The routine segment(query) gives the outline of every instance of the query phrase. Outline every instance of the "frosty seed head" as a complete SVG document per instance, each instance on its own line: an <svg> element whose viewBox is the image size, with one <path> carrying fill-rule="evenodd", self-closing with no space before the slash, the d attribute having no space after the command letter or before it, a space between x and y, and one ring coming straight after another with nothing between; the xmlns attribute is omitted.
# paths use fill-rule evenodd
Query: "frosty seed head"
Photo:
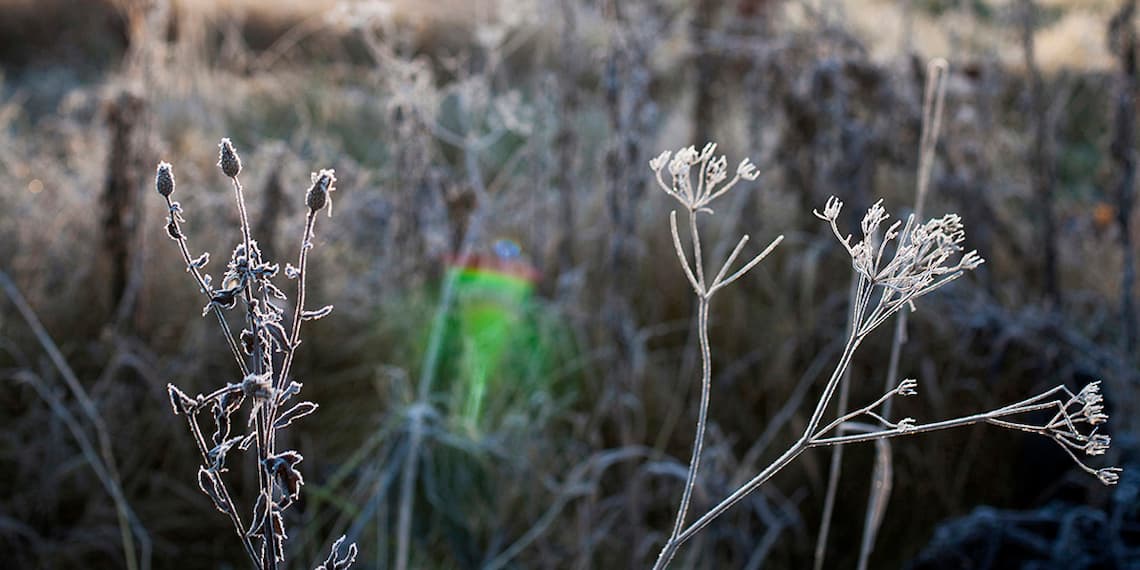
<svg viewBox="0 0 1140 570"><path fill-rule="evenodd" d="M236 151L229 138L223 138L219 144L220 150L220 155L218 165L226 176L232 178L236 177L240 173L241 167L241 161Z"/></svg>
<svg viewBox="0 0 1140 570"><path fill-rule="evenodd" d="M315 214L324 208L329 201L329 193L336 190L334 186L336 179L333 169L325 169L312 175L312 185L306 196L306 204L311 213Z"/></svg>
<svg viewBox="0 0 1140 570"><path fill-rule="evenodd" d="M172 172L172 166L166 162L160 162L157 168L156 177L156 188L158 193L164 197L168 197L174 192L175 186L175 181Z"/></svg>

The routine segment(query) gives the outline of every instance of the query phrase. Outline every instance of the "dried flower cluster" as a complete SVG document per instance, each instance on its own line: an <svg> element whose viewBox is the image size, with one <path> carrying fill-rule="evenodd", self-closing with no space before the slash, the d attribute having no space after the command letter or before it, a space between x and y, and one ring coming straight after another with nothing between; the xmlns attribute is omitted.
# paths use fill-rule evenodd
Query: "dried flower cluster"
<svg viewBox="0 0 1140 570"><path fill-rule="evenodd" d="M872 288L882 288L876 310L866 314L869 318L859 330L860 335L868 333L904 306L961 276L963 272L975 269L985 261L974 251L970 251L953 260L962 250L961 244L965 238L964 227L958 214L950 214L921 223L916 222L914 215L909 216L905 223L896 220L880 235L881 225L890 218L880 200L870 207L860 224L864 239L852 244L852 236L841 234L837 222L843 203L835 197L830 197L822 213L815 211L815 215L828 223L839 242L847 251L867 297L862 301L869 302ZM888 253L893 245L893 254Z"/></svg>
<svg viewBox="0 0 1140 570"><path fill-rule="evenodd" d="M734 187L741 179L752 181L756 179L759 173L749 160L745 159L740 162L732 179L725 183L728 178L726 156L715 156L717 144L708 142L699 153L694 146L685 147L673 153L665 151L650 161L650 168L654 171L658 183L665 191L688 209L693 211L707 209L708 204ZM672 178L672 185L665 183L664 174L666 167ZM698 177L696 187L693 186L692 172L696 166Z"/></svg>
<svg viewBox="0 0 1140 570"><path fill-rule="evenodd" d="M711 283L705 280L697 213L711 213L708 205L742 179L755 180L757 170L746 160L741 162L734 177L729 181L724 157L714 157L715 145L709 143L700 153L693 147L663 153L649 163L662 189L688 209L690 238L694 261L691 265L677 229L676 212L670 214L671 229L677 256L698 300L698 327L702 360L701 395L694 445L676 521L653 567L659 570L669 565L680 546L810 448L843 445L983 423L1040 434L1055 440L1081 468L1109 486L1119 481L1119 467L1095 469L1083 464L1076 452L1092 456L1106 453L1111 439L1097 430L1107 419L1098 383L1091 383L1075 395L1062 385L1008 406L969 416L923 424L910 417L891 422L884 406L895 397L917 395L917 381L904 378L875 401L824 424L824 419L837 389L863 339L906 306L914 307L914 301L954 280L985 262L974 250L962 254L965 232L961 219L954 213L920 223L914 215L883 228L889 217L880 200L871 207L861 221L862 239L856 242L839 230L838 220L844 204L833 196L816 216L824 220L849 255L856 281L851 300L850 333L840 359L828 380L801 437L778 458L690 524L686 525L686 517L701 458L711 383L711 358L708 337L709 301L713 293L753 268L780 240L728 278L724 277L748 238L743 237ZM1048 421L1016 421L1023 416L1054 411ZM666 168L673 179L671 185L664 181ZM699 171L694 185L692 172L694 167Z"/></svg>
<svg viewBox="0 0 1140 570"><path fill-rule="evenodd" d="M315 402L301 401L285 408L303 387L289 372L300 340L300 322L324 317L332 312L332 305L315 310L305 310L307 252L313 247L315 216L325 205L336 181L331 169L313 175L312 186L304 196L308 211L296 267L287 263L284 276L297 283L292 318L286 321L288 296L272 282L281 267L266 260L251 235L242 187L238 179L242 162L229 138L221 140L218 165L233 185L240 217L242 239L235 246L217 287L204 269L210 258L208 253L192 257L182 225L185 221L180 203L170 200L176 188L171 164L160 162L156 175L156 190L166 200L169 212L166 222L166 234L178 244L183 261L207 300L202 316L214 312L237 365L240 379L193 398L172 384L167 387L174 413L185 417L202 459L198 474L199 487L222 513L228 515L254 566L261 569L276 569L285 559L285 510L299 499L304 479L298 467L304 457L296 450L276 451L276 433L319 408ZM247 525L230 493L223 475L228 471L227 460L235 451L245 452L252 448L256 451L259 491ZM341 554L342 536L320 569L346 570L355 560L357 549L353 543ZM233 334L225 313L239 307L244 309L245 322L237 337ZM245 432L233 435L233 418L246 411ZM214 431L206 437L198 415L207 414L213 418Z"/></svg>

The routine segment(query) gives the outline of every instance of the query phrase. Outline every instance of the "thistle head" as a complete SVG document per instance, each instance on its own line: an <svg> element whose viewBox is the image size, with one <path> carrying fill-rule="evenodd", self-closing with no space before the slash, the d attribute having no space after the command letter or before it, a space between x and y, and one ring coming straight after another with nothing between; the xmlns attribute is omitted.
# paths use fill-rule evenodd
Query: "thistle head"
<svg viewBox="0 0 1140 570"><path fill-rule="evenodd" d="M240 173L241 167L241 162L231 141L229 138L222 138L219 144L219 158L218 165L226 176L230 178L235 178Z"/></svg>
<svg viewBox="0 0 1140 570"><path fill-rule="evenodd" d="M171 164L161 161L158 165L156 175L156 189L159 194L167 199L175 190L175 182Z"/></svg>
<svg viewBox="0 0 1140 570"><path fill-rule="evenodd" d="M311 214L315 214L325 207L326 204L330 204L330 217L331 215L330 193L336 190L335 186L336 180L334 170L330 169L324 169L317 173L311 174L312 186L308 191L306 197L306 204Z"/></svg>

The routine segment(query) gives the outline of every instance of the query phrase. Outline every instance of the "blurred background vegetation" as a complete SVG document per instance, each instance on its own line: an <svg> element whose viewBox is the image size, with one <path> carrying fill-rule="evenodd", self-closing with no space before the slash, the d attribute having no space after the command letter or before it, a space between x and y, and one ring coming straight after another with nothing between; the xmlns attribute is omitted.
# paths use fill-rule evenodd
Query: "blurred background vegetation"
<svg viewBox="0 0 1140 570"><path fill-rule="evenodd" d="M842 340L851 267L813 211L834 193L857 212L880 198L896 214L912 208L926 59L945 56L952 69L927 213L960 212L968 228L967 244L989 260L979 271L923 301L913 316L901 368L922 390L897 413L931 420L990 409L1060 383L1076 388L1101 378L1111 407L1112 463L1136 467L1137 341L1135 303L1136 20L1133 0L523 0L344 2L329 0L0 0L0 270L11 279L0 302L0 552L10 568L118 568L124 565L116 508L76 434L106 431L121 485L154 568L229 568L241 565L240 543L196 487L193 444L166 401L166 382L205 392L237 375L163 227L164 207L152 189L156 161L173 161L193 245L222 257L238 238L233 200L216 168L216 142L228 135L241 152L255 230L270 257L282 263L295 255L310 171L336 168L335 218L319 227L310 296L338 310L310 328L295 368L322 409L289 435L305 456L306 488L290 523L290 559L299 567L322 558L330 537L346 533L362 546L361 568L389 568L406 534L412 568L641 568L651 563L672 521L692 438L699 364L691 292L673 257L666 221L672 200L651 188L647 161L661 151L715 139L731 161L750 156L762 176L722 201L708 235L788 236L774 255L712 305L714 380L708 441L693 507L702 511L765 465L799 434ZM899 441L895 448L895 486L871 568L1140 568L1137 479L1130 471L1110 490L1079 471L1051 442L979 426ZM676 568L804 568L810 564L826 485L829 453L814 451L685 547ZM855 567L874 449L847 450L827 567ZM880 394L890 341L884 331L855 360L852 402ZM410 461L416 466L409 524L400 527L401 474ZM54 361L24 314L33 313L63 357ZM66 382L61 359L72 369L95 414ZM254 493L253 471L244 465L239 497ZM460 267L453 262L466 247L476 261ZM440 297L449 274L455 294Z"/></svg>

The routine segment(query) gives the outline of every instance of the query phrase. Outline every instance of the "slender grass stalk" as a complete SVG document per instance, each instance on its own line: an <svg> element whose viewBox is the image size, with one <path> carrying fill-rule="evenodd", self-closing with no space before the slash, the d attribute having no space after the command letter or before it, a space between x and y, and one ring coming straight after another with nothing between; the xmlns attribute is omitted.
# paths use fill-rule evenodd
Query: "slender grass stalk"
<svg viewBox="0 0 1140 570"><path fill-rule="evenodd" d="M928 62L922 113L922 127L916 187L914 215L918 220L922 218L940 134L949 65L946 60L939 58ZM875 541L893 486L891 447L887 439L876 440L876 458L872 472L871 491L864 517L864 525L857 568L866 570ZM907 312L903 311L898 315L892 341L884 385L884 390L889 389L898 379L902 348L907 336ZM881 415L889 420L891 415L893 401L889 400L883 404Z"/></svg>

